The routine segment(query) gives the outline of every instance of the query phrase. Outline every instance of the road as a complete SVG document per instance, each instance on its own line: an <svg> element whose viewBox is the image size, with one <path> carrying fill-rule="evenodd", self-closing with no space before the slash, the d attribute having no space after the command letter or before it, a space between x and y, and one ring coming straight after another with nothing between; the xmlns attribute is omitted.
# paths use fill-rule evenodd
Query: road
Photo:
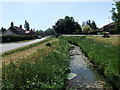
<svg viewBox="0 0 120 90"><path fill-rule="evenodd" d="M37 39L32 41L21 43L14 43L4 44L0 44L0 53L1 53L14 49L28 45L34 43L41 41L46 39L48 37L43 37L45 38Z"/></svg>

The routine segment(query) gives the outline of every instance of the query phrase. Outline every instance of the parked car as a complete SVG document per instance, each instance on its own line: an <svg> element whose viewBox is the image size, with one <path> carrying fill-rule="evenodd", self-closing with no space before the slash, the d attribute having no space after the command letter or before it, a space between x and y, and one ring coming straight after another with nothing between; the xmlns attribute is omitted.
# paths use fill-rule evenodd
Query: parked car
<svg viewBox="0 0 120 90"><path fill-rule="evenodd" d="M43 37L39 36L38 35L38 39L41 39Z"/></svg>
<svg viewBox="0 0 120 90"><path fill-rule="evenodd" d="M109 32L105 32L103 36L101 37L105 38L109 38L110 37Z"/></svg>

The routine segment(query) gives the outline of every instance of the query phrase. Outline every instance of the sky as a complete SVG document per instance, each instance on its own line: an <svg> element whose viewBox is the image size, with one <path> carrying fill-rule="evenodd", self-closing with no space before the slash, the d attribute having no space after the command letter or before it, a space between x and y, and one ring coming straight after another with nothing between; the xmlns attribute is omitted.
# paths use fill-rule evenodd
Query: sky
<svg viewBox="0 0 120 90"><path fill-rule="evenodd" d="M111 19L111 14L110 10L115 6L111 4L115 3L111 1L110 2L106 1L108 2L49 2L45 1L47 2L1 2L0 5L0 21L3 21L1 22L0 23L0 28L3 27L7 29L10 27L10 23L13 22L14 22L14 25L17 26L22 25L22 27L24 27L24 23L26 19L29 22L30 26L30 28L38 30L47 30L45 29L50 28L54 25L56 24L54 23L58 21L57 20L64 18L66 15L74 17L75 21L76 21L80 24L82 24L83 21L92 20L90 21L94 20L99 28L113 21Z"/></svg>

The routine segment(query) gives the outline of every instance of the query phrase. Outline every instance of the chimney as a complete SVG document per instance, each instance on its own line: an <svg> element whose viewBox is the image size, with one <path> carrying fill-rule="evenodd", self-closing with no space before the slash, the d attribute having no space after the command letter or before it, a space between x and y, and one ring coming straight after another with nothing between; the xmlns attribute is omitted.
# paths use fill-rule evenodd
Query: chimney
<svg viewBox="0 0 120 90"><path fill-rule="evenodd" d="M15 23L11 22L11 26L14 26L14 24Z"/></svg>
<svg viewBox="0 0 120 90"><path fill-rule="evenodd" d="M21 30L22 29L22 25L20 25Z"/></svg>

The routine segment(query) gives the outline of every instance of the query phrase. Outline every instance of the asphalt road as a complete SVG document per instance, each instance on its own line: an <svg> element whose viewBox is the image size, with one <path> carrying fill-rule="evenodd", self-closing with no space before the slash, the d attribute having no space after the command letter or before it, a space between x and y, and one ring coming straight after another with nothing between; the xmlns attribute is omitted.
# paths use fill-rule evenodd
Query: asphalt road
<svg viewBox="0 0 120 90"><path fill-rule="evenodd" d="M0 44L0 53L1 53L14 49L28 45L34 43L41 41L46 39L48 37L43 37L45 38L37 39L32 41L21 43L14 43L4 44Z"/></svg>

